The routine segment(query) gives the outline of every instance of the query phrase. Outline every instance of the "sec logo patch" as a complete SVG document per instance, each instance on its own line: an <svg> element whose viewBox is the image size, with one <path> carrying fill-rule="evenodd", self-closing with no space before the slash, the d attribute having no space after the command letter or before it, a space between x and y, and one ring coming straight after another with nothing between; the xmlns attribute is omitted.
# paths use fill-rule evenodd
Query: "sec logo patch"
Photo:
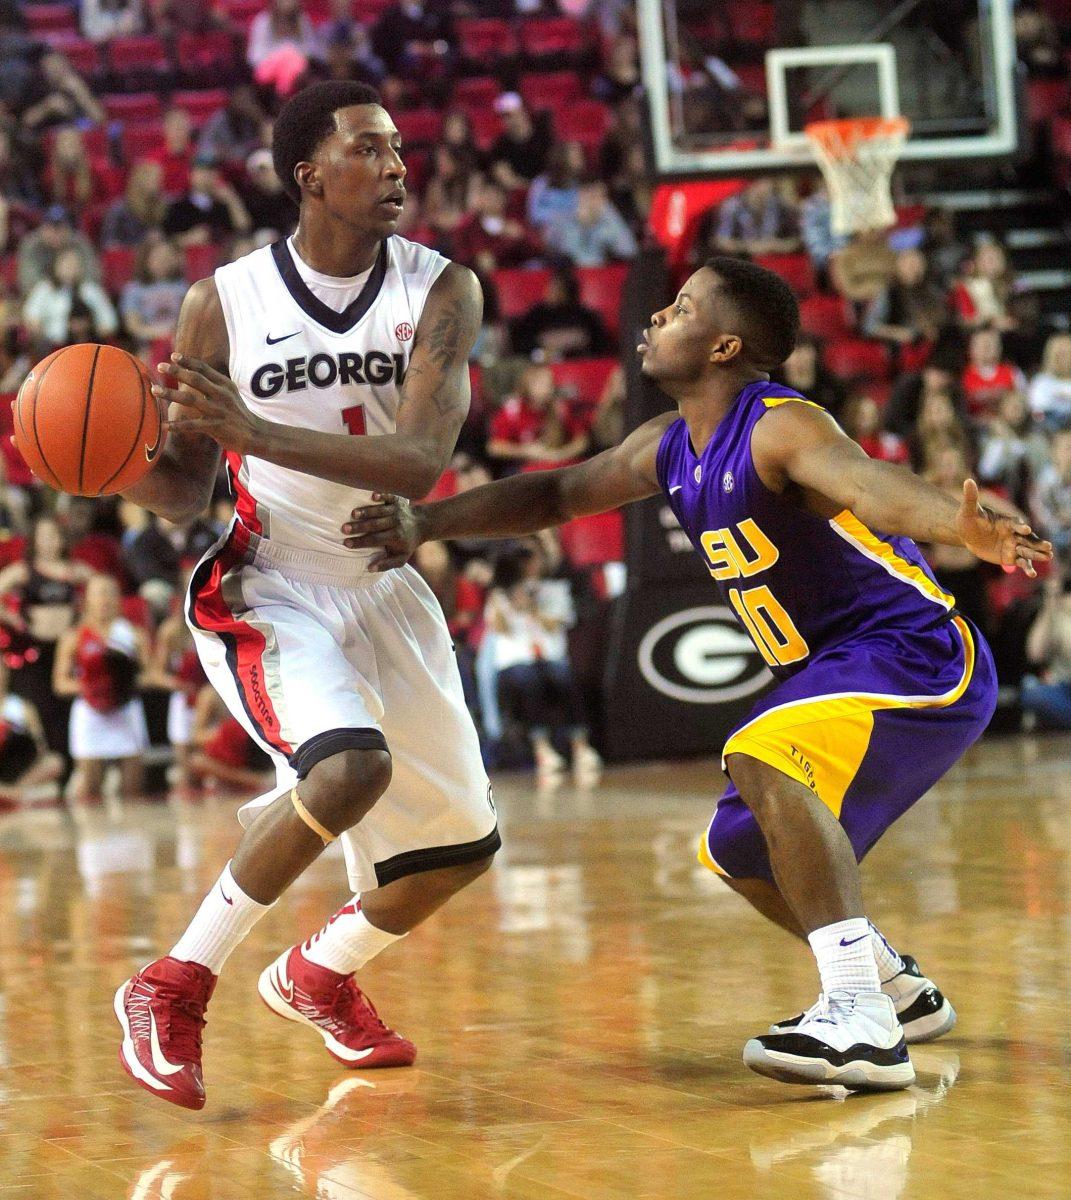
<svg viewBox="0 0 1071 1200"><path fill-rule="evenodd" d="M395 334L398 339L402 341L410 340L413 336L414 332L413 326L408 322L403 322L396 325Z"/></svg>

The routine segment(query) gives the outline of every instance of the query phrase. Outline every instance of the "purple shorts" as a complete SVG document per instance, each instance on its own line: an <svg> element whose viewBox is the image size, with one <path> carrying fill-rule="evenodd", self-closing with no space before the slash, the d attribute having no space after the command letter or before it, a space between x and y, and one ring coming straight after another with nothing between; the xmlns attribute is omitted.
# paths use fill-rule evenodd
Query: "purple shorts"
<svg viewBox="0 0 1071 1200"><path fill-rule="evenodd" d="M880 836L939 780L986 728L996 705L997 679L989 647L975 627L957 614L946 624L924 631L890 629L865 634L818 653L797 673L766 694L726 739L722 760L737 752L765 762L812 790L841 822L860 861ZM764 837L734 784L730 782L700 843L699 860L711 870L730 877L773 880Z"/></svg>

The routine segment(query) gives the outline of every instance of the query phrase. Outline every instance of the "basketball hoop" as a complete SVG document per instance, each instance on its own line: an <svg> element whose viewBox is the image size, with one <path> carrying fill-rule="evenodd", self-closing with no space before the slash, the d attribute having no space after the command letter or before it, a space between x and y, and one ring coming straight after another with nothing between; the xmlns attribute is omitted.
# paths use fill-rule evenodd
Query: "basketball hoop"
<svg viewBox="0 0 1071 1200"><path fill-rule="evenodd" d="M906 118L863 117L809 123L804 129L829 189L833 233L845 235L862 230L887 228L895 223L896 217L892 201L890 181L902 145L910 130L910 123Z"/></svg>

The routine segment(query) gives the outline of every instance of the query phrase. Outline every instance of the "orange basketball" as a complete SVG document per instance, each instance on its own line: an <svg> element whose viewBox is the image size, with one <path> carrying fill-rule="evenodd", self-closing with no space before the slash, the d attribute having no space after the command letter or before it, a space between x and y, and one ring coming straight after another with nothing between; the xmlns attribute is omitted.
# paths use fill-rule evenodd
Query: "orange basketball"
<svg viewBox="0 0 1071 1200"><path fill-rule="evenodd" d="M146 367L137 359L120 348L105 345L77 344L57 350L37 364L24 381L14 404L14 437L16 446L35 475L50 486L74 495L93 496L112 494L129 488L147 473L157 456L162 442L161 415Z"/></svg>

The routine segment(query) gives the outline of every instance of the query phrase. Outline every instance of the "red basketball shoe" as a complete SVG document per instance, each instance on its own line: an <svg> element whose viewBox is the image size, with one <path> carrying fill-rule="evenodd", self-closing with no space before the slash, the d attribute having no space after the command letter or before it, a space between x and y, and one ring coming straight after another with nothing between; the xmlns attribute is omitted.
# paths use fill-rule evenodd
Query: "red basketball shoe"
<svg viewBox="0 0 1071 1200"><path fill-rule="evenodd" d="M201 1063L201 1047L205 1008L218 978L202 965L165 956L145 967L119 988L115 995L114 1010L125 1035L118 1055L123 1067L136 1083L164 1100L191 1109L202 1109L205 1103Z"/></svg>
<svg viewBox="0 0 1071 1200"><path fill-rule="evenodd" d="M322 1037L329 1053L345 1066L362 1068L408 1066L416 1057L415 1045L383 1024L372 1004L355 983L352 975L343 975L308 961L296 946L284 953L261 973L258 984L259 994L270 1009L282 1017L314 1028Z"/></svg>

